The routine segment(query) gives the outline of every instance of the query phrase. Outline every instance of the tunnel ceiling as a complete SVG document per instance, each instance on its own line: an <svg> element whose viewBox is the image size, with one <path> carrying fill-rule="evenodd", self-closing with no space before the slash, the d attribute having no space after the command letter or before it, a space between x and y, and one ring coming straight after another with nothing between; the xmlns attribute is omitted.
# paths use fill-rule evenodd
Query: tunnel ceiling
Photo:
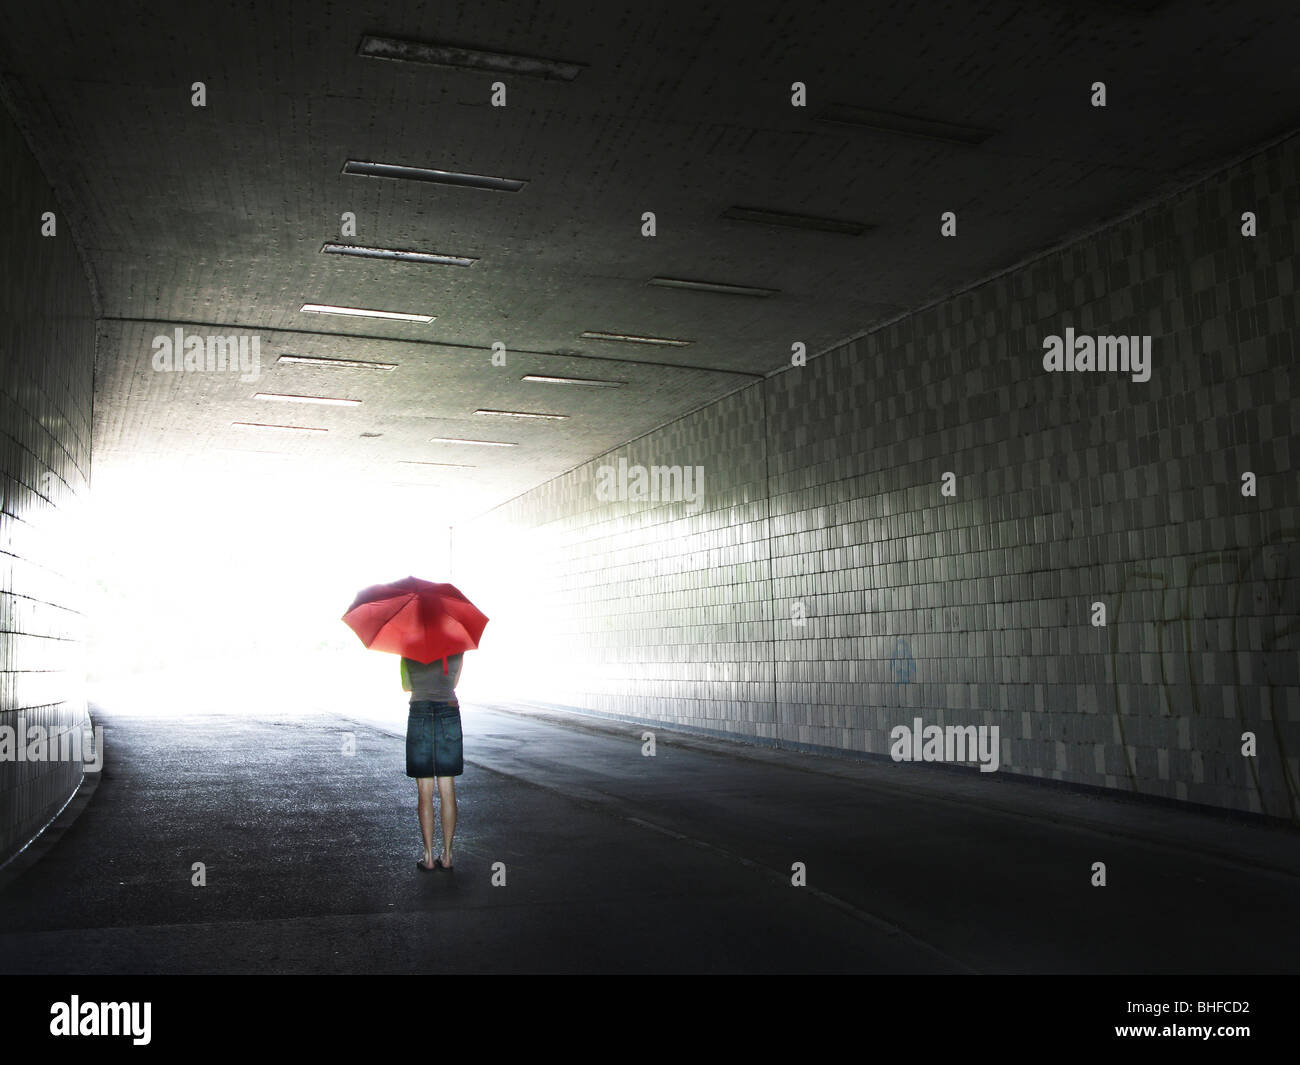
<svg viewBox="0 0 1300 1065"><path fill-rule="evenodd" d="M470 512L497 503L788 363L795 341L812 353L968 285L1182 183L1294 126L1300 107L1300 9L1292 3L1001 2L747 3L75 4L7 5L0 19L0 80L87 257L103 314L94 424L96 474L125 460L362 470L375 481L445 485ZM358 55L365 34L576 63L576 78L495 73ZM186 333L258 336L262 375L155 372L153 337ZM342 173L348 159L523 180L516 192ZM322 253L328 242L474 257L470 267L369 260ZM858 223L862 232L826 232L723 217L737 206ZM827 120L845 106L970 128L899 131ZM428 325L305 313L304 302L436 315ZM660 276L773 289L763 296L708 293L647 284ZM687 346L657 347L580 338L584 330L688 340ZM285 354L388 363L391 371L276 361ZM255 392L361 400L343 408L256 399ZM607 388L524 382L525 373L622 382ZM556 421L477 415L479 408L568 415ZM939 236L941 212L957 212L957 238ZM513 448L434 443L435 438L493 440ZM328 430L302 433L246 428L241 422ZM1094 81L1106 82L1107 107L1090 106ZM791 106L794 81L807 84L807 107ZM339 235L343 212L356 214L356 236ZM493 82L506 83L506 107L492 107ZM644 211L655 212L657 236L642 236ZM207 106L192 106L192 83L202 81ZM491 363L494 341L506 345L506 366Z"/></svg>

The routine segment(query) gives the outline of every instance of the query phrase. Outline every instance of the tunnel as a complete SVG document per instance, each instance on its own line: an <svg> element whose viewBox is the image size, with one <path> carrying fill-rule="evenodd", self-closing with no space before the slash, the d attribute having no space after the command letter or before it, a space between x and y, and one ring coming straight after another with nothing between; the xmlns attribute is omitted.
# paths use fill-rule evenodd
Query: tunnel
<svg viewBox="0 0 1300 1065"><path fill-rule="evenodd" d="M276 989L329 973L323 996L365 995L374 975L855 976L877 1006L928 1024L918 995L1080 1005L1050 1039L1268 1039L1287 1011L1246 1013L1300 968L1300 485L1296 474L1297 246L1300 241L1300 10L1280 0L971 0L826 4L491 0L470 4L47 1L0 12L0 147L5 239L0 248L0 971L23 979L37 1042L143 1037L104 1003L149 999L162 1044L209 1016L171 976L273 974Z"/></svg>

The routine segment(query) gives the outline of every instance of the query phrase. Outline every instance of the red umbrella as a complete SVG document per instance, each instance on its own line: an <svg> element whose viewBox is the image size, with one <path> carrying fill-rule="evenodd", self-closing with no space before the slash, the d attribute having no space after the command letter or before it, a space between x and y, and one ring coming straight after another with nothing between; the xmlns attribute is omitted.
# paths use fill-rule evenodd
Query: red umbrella
<svg viewBox="0 0 1300 1065"><path fill-rule="evenodd" d="M454 585L408 577L395 582L368 587L360 592L342 619L356 633L367 648L398 654L426 664L441 659L451 655L476 648L488 620Z"/></svg>

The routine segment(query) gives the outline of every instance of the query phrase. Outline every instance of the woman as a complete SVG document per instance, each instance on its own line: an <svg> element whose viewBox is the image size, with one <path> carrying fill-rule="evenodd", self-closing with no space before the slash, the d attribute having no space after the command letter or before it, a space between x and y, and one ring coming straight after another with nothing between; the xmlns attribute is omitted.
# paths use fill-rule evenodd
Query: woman
<svg viewBox="0 0 1300 1065"><path fill-rule="evenodd" d="M455 777L463 773L462 726L455 692L462 666L463 654L456 654L427 665L405 657L400 660L403 689L411 692L406 743L406 776L416 778L418 816L424 848L423 859L416 863L422 872L452 871L452 844L456 822ZM443 851L439 860L433 857L434 823L433 793L436 784L440 795Z"/></svg>

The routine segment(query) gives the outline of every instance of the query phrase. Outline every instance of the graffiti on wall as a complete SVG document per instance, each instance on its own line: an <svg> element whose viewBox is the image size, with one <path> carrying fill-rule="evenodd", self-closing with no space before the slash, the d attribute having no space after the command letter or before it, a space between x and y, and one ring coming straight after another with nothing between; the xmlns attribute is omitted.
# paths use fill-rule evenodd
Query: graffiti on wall
<svg viewBox="0 0 1300 1065"><path fill-rule="evenodd" d="M1233 674L1230 680L1240 695L1247 684L1261 691L1264 703L1252 703L1252 721L1247 720L1244 697L1234 700L1241 731L1255 731L1260 739L1271 738L1281 770L1288 817L1300 821L1300 784L1289 762L1283 727L1285 703L1274 689L1294 682L1289 673L1275 680L1268 671L1279 653L1294 653L1300 645L1300 603L1295 602L1300 575L1300 529L1288 528L1275 533L1255 548L1215 551L1172 561L1165 568L1133 567L1124 575L1115 606L1114 622L1124 618L1124 603L1146 592L1159 595L1158 616L1147 621L1153 626L1164 717L1222 712L1220 706L1207 706L1207 686L1197 669L1197 655L1203 652L1230 652ZM1119 675L1119 629L1111 625L1111 676L1115 715L1131 786L1137 788L1137 777L1126 738ZM1198 601L1220 589L1228 596L1227 647L1214 632L1215 618L1207 618ZM1269 810L1255 757L1248 760L1252 782L1263 810ZM1251 658L1251 676L1243 675L1243 654ZM1227 678L1218 677L1215 685L1227 684ZM1186 698L1191 706L1177 705Z"/></svg>
<svg viewBox="0 0 1300 1065"><path fill-rule="evenodd" d="M900 637L896 641L894 652L889 662L894 684L910 684L916 675L916 664L912 654L909 642L905 639Z"/></svg>

